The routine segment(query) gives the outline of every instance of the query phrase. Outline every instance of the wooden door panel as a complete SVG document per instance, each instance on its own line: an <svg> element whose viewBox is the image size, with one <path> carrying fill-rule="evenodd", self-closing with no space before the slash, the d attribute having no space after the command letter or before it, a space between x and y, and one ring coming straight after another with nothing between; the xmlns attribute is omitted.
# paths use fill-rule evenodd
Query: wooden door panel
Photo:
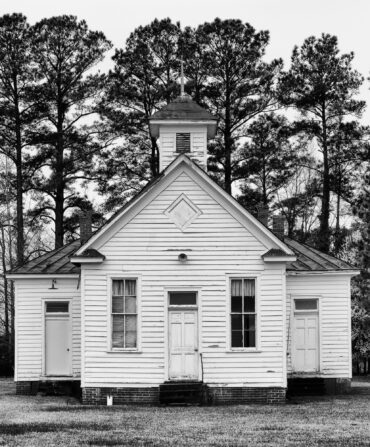
<svg viewBox="0 0 370 447"><path fill-rule="evenodd" d="M197 310L182 310L180 311L169 311L169 318L169 378L175 380L193 380L198 378L198 363L197 342L198 333L197 332Z"/></svg>

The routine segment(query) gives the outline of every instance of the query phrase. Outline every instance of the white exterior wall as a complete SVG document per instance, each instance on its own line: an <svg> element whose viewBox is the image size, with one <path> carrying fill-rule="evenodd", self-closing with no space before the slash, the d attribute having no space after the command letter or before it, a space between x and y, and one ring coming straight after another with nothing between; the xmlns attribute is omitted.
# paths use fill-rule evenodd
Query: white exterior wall
<svg viewBox="0 0 370 447"><path fill-rule="evenodd" d="M293 373L291 358L291 348L293 320L292 309L294 297L318 298L319 302L319 348L320 370L315 376L331 378L352 378L351 341L351 317L350 294L350 276L341 274L337 275L318 274L303 276L287 276L287 316L288 374Z"/></svg>
<svg viewBox="0 0 370 447"><path fill-rule="evenodd" d="M15 279L15 293L16 297L15 308L15 381L36 381L45 377L44 364L44 348L45 344L44 335L45 324L44 319L44 301L56 301L71 300L70 314L72 329L72 375L75 379L80 377L81 352L80 309L80 292L77 288L78 284L78 278L58 278L54 290L50 290L52 277L45 279L39 278Z"/></svg>
<svg viewBox="0 0 370 447"><path fill-rule="evenodd" d="M285 265L263 264L260 255L268 250L235 218L184 171L141 211L114 235L94 247L107 257L101 265L84 265L80 286L83 288L82 308L84 325L82 386L144 386L157 385L168 379L167 349L168 317L166 292L170 290L191 288L199 291L199 349L203 356L204 370L204 382L228 386L286 386L286 347L284 327L285 315ZM126 275L139 277L140 308L139 327L139 352L109 352L110 330L109 326L110 286L111 277L119 278ZM258 343L257 349L250 352L231 352L228 345L229 332L228 321L228 275L257 276ZM163 213L183 192L203 213L183 232ZM179 262L177 258L182 251L188 254L188 261L184 264Z"/></svg>
<svg viewBox="0 0 370 447"><path fill-rule="evenodd" d="M187 126L183 125L181 126L161 126L160 131L159 143L160 147L160 172L164 169L180 154L176 152L176 133L180 133L183 132L191 134L191 152L186 154L188 156L204 168L206 168L207 162L207 126Z"/></svg>

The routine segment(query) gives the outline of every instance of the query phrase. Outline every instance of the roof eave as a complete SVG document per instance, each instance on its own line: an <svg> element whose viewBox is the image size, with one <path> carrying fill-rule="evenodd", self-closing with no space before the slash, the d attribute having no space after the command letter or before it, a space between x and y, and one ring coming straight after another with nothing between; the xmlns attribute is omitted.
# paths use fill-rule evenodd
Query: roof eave
<svg viewBox="0 0 370 447"><path fill-rule="evenodd" d="M19 279L30 279L28 278L36 279L40 279L45 278L43 279L52 278L79 278L79 273L34 273L31 272L27 273L12 273L6 274L7 278L12 280Z"/></svg>
<svg viewBox="0 0 370 447"><path fill-rule="evenodd" d="M93 257L75 256L70 257L70 263L77 265L84 264L100 264L105 260L105 256Z"/></svg>
<svg viewBox="0 0 370 447"><path fill-rule="evenodd" d="M264 262L270 262L268 263L277 262L293 262L297 260L296 256L289 255L283 256L266 256L262 255L262 258Z"/></svg>
<svg viewBox="0 0 370 447"><path fill-rule="evenodd" d="M160 125L177 125L200 126L207 126L207 138L212 139L215 137L217 128L217 120L204 119L204 120L200 119L194 120L184 119L178 118L180 119L170 119L155 119L149 121L149 127L150 133L153 138L159 138L159 129Z"/></svg>
<svg viewBox="0 0 370 447"><path fill-rule="evenodd" d="M359 274L360 274L360 270L352 269L339 269L337 270L287 270L287 272L286 272L288 276L317 276L334 275L351 276L355 276Z"/></svg>

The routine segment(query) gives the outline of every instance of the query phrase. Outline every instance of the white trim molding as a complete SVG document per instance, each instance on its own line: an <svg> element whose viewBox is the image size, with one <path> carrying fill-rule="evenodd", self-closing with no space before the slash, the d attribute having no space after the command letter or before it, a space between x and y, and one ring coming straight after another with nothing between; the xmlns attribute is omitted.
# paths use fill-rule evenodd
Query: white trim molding
<svg viewBox="0 0 370 447"><path fill-rule="evenodd" d="M257 353L261 352L260 327L261 327L260 310L260 272L242 272L238 273L226 273L226 320L225 318L226 325L226 353ZM231 310L231 279L255 279L255 313L256 317L255 324L256 331L255 336L255 347L243 348L231 348L231 320L230 316Z"/></svg>
<svg viewBox="0 0 370 447"><path fill-rule="evenodd" d="M142 334L141 326L142 322L141 309L141 303L142 275L138 273L125 272L121 274L107 274L107 319L106 317L107 325L107 347L106 351L108 354L117 353L125 354L130 353L142 353L141 344L141 332ZM112 288L113 280L130 280L136 280L136 294L137 316L137 339L136 348L113 348L112 345Z"/></svg>
<svg viewBox="0 0 370 447"><path fill-rule="evenodd" d="M319 271L305 271L301 270L293 271L288 271L285 273L289 276L331 276L335 275L348 276L355 276L359 274L360 274L360 270L356 270L354 269L352 270L341 270Z"/></svg>
<svg viewBox="0 0 370 447"><path fill-rule="evenodd" d="M35 274L29 273L19 274L16 273L12 274L6 274L7 279L49 279L68 278L77 279L81 276L77 273L78 274L50 274L52 273L44 274Z"/></svg>

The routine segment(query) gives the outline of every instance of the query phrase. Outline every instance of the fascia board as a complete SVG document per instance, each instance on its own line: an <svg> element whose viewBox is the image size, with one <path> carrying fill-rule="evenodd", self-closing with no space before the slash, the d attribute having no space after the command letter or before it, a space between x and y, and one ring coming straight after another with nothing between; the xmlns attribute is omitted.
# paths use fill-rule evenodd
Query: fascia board
<svg viewBox="0 0 370 447"><path fill-rule="evenodd" d="M339 270L321 271L315 270L317 271L305 271L301 270L293 271L290 270L285 273L289 276L331 276L335 275L346 276L355 276L359 274L360 274L360 270Z"/></svg>
<svg viewBox="0 0 370 447"><path fill-rule="evenodd" d="M266 257L262 256L263 261L266 262L270 263L275 262L293 262L297 260L296 256L273 256L269 257L269 256Z"/></svg>
<svg viewBox="0 0 370 447"><path fill-rule="evenodd" d="M78 256L74 256L70 257L70 263L83 264L94 264L101 263L103 262L105 258L101 257L89 257Z"/></svg>
<svg viewBox="0 0 370 447"><path fill-rule="evenodd" d="M15 274L7 274L6 276L7 278L12 280L17 279L37 279L64 278L68 279L69 278L76 279L74 278L79 278L79 274L55 274L51 273L45 274L39 274L27 273L19 274L13 273Z"/></svg>

